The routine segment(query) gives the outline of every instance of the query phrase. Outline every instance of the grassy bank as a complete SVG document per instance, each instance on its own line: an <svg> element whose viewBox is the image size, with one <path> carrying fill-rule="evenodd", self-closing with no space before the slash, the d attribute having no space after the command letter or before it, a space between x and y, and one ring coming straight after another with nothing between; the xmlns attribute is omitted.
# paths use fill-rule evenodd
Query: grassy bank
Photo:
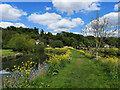
<svg viewBox="0 0 120 90"><path fill-rule="evenodd" d="M101 62L97 61L96 60L87 58L87 57L78 51L74 50L71 50L72 54L72 60L70 64L67 64L67 66L59 71L59 74L52 76L50 76L46 75L37 77L31 82L30 87L41 88L116 88L118 87L118 83L116 79L112 79L112 75L108 72L107 73L106 69Z"/></svg>

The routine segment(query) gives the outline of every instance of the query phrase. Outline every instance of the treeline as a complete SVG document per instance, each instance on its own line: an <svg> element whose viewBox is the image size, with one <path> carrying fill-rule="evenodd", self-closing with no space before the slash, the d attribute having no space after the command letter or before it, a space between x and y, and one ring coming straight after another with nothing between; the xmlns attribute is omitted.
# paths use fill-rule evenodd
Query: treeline
<svg viewBox="0 0 120 90"><path fill-rule="evenodd" d="M42 29L40 33L40 38L41 36L43 40L44 39L46 43L54 47L58 46L58 45L55 45L59 43L59 48L60 47L65 46L73 46L75 48L82 46L83 47L96 47L96 37L92 36L84 36L79 34L75 34L70 32L66 32L62 31L61 33L57 33L56 35L52 35L52 34L51 32L45 33L43 29ZM103 37L103 40L101 42L101 46L99 47L105 47L103 46L107 44L111 47L115 47L120 48L120 37ZM100 43L100 37L98 37L99 41Z"/></svg>
<svg viewBox="0 0 120 90"><path fill-rule="evenodd" d="M40 34L39 33L38 28L34 27L33 29L31 28L25 28L19 27L19 28L12 26L9 27L5 28L1 28L2 30L2 44L3 48L10 48L15 49L13 43L18 42L16 43L21 44L20 48L19 49L23 47L28 46L30 46L26 48L31 48L32 48L33 42L34 44L36 40L39 40L39 42L43 42L45 46L50 45L52 47L58 47L69 46L73 46L74 48L78 48L79 46L86 47L95 47L96 45L95 37L93 36L84 36L79 34L75 34L70 32L66 32L62 31L61 33L56 33L58 34L54 35L50 32L46 33L42 28ZM109 47L115 47L119 48L120 42L120 36L119 38L117 37L104 37L102 42L101 47L105 47L103 46L107 44L111 46ZM25 47L24 49L22 49L27 51L27 50Z"/></svg>

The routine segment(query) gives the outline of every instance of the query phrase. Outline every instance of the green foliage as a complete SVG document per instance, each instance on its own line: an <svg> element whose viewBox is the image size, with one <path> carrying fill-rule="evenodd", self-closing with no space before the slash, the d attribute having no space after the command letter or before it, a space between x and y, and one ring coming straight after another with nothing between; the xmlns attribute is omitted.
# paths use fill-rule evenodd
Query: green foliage
<svg viewBox="0 0 120 90"><path fill-rule="evenodd" d="M120 36L117 41L117 46L120 50Z"/></svg>
<svg viewBox="0 0 120 90"><path fill-rule="evenodd" d="M62 48L63 46L63 42L59 40L54 40L56 41L51 41L50 44L50 46L54 48L57 47Z"/></svg>
<svg viewBox="0 0 120 90"><path fill-rule="evenodd" d="M60 68L59 64L58 64L55 62L54 62L50 64L49 69L47 73L49 75L54 75L56 71L59 72Z"/></svg>
<svg viewBox="0 0 120 90"><path fill-rule="evenodd" d="M90 40L86 39L84 39L84 45L89 46L91 46L92 42Z"/></svg>
<svg viewBox="0 0 120 90"><path fill-rule="evenodd" d="M8 27L5 29L9 31L14 31L21 34L22 33L33 33L38 34L38 28L34 27L34 29L28 28L19 27L19 28L12 26ZM4 29L3 28L3 30L4 30Z"/></svg>
<svg viewBox="0 0 120 90"><path fill-rule="evenodd" d="M2 56L11 56L17 53L15 52L13 52L12 49L3 49L1 50L0 51L1 53L2 51Z"/></svg>
<svg viewBox="0 0 120 90"><path fill-rule="evenodd" d="M28 46L27 45L27 50L30 51L32 51L33 53L35 45L35 40L34 39L30 39L30 40L27 41L29 42L26 42Z"/></svg>
<svg viewBox="0 0 120 90"><path fill-rule="evenodd" d="M44 31L45 30L41 29L40 36L43 37L44 35Z"/></svg>
<svg viewBox="0 0 120 90"><path fill-rule="evenodd" d="M106 43L111 46L117 46L118 40L118 38L114 37L109 37L108 39L107 37L107 42Z"/></svg>
<svg viewBox="0 0 120 90"><path fill-rule="evenodd" d="M77 41L74 41L72 44L73 48L77 48L78 44Z"/></svg>
<svg viewBox="0 0 120 90"><path fill-rule="evenodd" d="M12 37L8 43L8 45L7 46L12 49L14 50L21 51L25 51L29 52L33 51L33 49L35 45L35 40L34 39L30 39L29 36L21 34L14 34L16 35Z"/></svg>
<svg viewBox="0 0 120 90"><path fill-rule="evenodd" d="M45 53L44 52L45 46L41 45L36 45L34 49L34 55L37 57L38 61L38 62L43 63L46 59L47 57Z"/></svg>
<svg viewBox="0 0 120 90"><path fill-rule="evenodd" d="M18 33L15 31L3 30L2 31L2 40L3 48L8 48L7 45L9 40L16 34Z"/></svg>
<svg viewBox="0 0 120 90"><path fill-rule="evenodd" d="M70 50L69 50L65 48L57 48L53 49L49 48L45 48L47 49L45 50L47 55L49 55L49 59L47 60L46 60L48 64L48 75L56 75L59 71L61 68L65 67L68 62L70 62L70 58L71 54ZM67 51L64 53L62 52L61 54L59 53L58 55L58 51L61 51L59 52L63 51Z"/></svg>
<svg viewBox="0 0 120 90"><path fill-rule="evenodd" d="M108 56L106 55L111 56L117 56L117 54L119 50L118 48L105 48L103 52L104 52L104 56Z"/></svg>
<svg viewBox="0 0 120 90"><path fill-rule="evenodd" d="M55 54L59 55L64 54L67 52L67 49L62 48L64 49L60 48L45 48L45 53L52 54L52 53Z"/></svg>
<svg viewBox="0 0 120 90"><path fill-rule="evenodd" d="M25 34L30 36L28 37L35 39L36 41L39 37L38 30L39 29L35 27L34 29L29 28L25 28L19 27L19 28L12 26L6 28L2 28L2 46L3 44L2 48L9 48L7 46L8 42L11 38L15 36L15 34Z"/></svg>
<svg viewBox="0 0 120 90"><path fill-rule="evenodd" d="M45 44L51 44L51 42L58 40L60 40L63 44L65 46L71 46L75 47L79 45L80 42L84 44L86 46L95 47L96 45L95 37L93 36L84 36L79 34L75 34L68 32L64 32L64 31L60 33L58 33L55 35L54 36L51 32L45 33L43 29L41 29L40 35L38 32L38 28L34 27L34 29L28 28L21 28L23 27L17 28L13 26L10 27L5 28L3 29L2 27L2 40L3 48L8 48L7 46L8 42L16 33L29 35L30 38L37 40L41 38L42 39L43 39ZM102 39L100 47L104 47L104 44L107 44L111 46L112 47L117 47L117 48L119 47L119 43L120 39L116 37L103 37L103 41ZM98 38L98 39L100 43L100 38Z"/></svg>

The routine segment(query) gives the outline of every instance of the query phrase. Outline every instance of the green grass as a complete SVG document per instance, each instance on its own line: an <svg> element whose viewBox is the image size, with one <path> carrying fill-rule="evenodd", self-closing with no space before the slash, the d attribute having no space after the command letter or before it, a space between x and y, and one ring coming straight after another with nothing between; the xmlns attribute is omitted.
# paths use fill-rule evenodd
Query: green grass
<svg viewBox="0 0 120 90"><path fill-rule="evenodd" d="M112 76L110 76L108 72L105 71L105 67L99 62L93 59L86 58L83 54L75 50L71 50L72 52L72 60L70 64L66 64L68 65L63 69L60 70L58 75L52 76L48 76L48 75L36 77L34 80L34 85L31 87L35 87L37 88L41 87L54 88L116 88L117 86L117 82L115 81L113 81Z"/></svg>
<svg viewBox="0 0 120 90"><path fill-rule="evenodd" d="M0 49L0 53L2 50L2 56L11 56L17 53L15 52L13 52L12 49L2 49L1 51Z"/></svg>

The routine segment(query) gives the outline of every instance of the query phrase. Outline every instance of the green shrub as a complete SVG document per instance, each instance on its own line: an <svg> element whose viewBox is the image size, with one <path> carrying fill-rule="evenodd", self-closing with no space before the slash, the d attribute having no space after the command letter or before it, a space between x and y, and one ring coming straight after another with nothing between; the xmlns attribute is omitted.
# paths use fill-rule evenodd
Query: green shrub
<svg viewBox="0 0 120 90"><path fill-rule="evenodd" d="M106 55L113 56L117 56L118 50L118 48L105 48L104 51L105 57Z"/></svg>
<svg viewBox="0 0 120 90"><path fill-rule="evenodd" d="M64 54L68 51L64 48L53 48L55 49L51 48L46 48L45 50L45 54L46 53L52 54L51 53L59 55Z"/></svg>
<svg viewBox="0 0 120 90"><path fill-rule="evenodd" d="M9 40L11 41L9 41L7 46L9 47L7 48L10 48L14 50L21 51L32 52L35 45L35 40L33 39L29 39L31 38L27 35L20 34L16 34Z"/></svg>
<svg viewBox="0 0 120 90"><path fill-rule="evenodd" d="M54 40L56 41L51 41L50 44L51 47L56 48L54 47L62 48L63 46L63 42L59 40Z"/></svg>

